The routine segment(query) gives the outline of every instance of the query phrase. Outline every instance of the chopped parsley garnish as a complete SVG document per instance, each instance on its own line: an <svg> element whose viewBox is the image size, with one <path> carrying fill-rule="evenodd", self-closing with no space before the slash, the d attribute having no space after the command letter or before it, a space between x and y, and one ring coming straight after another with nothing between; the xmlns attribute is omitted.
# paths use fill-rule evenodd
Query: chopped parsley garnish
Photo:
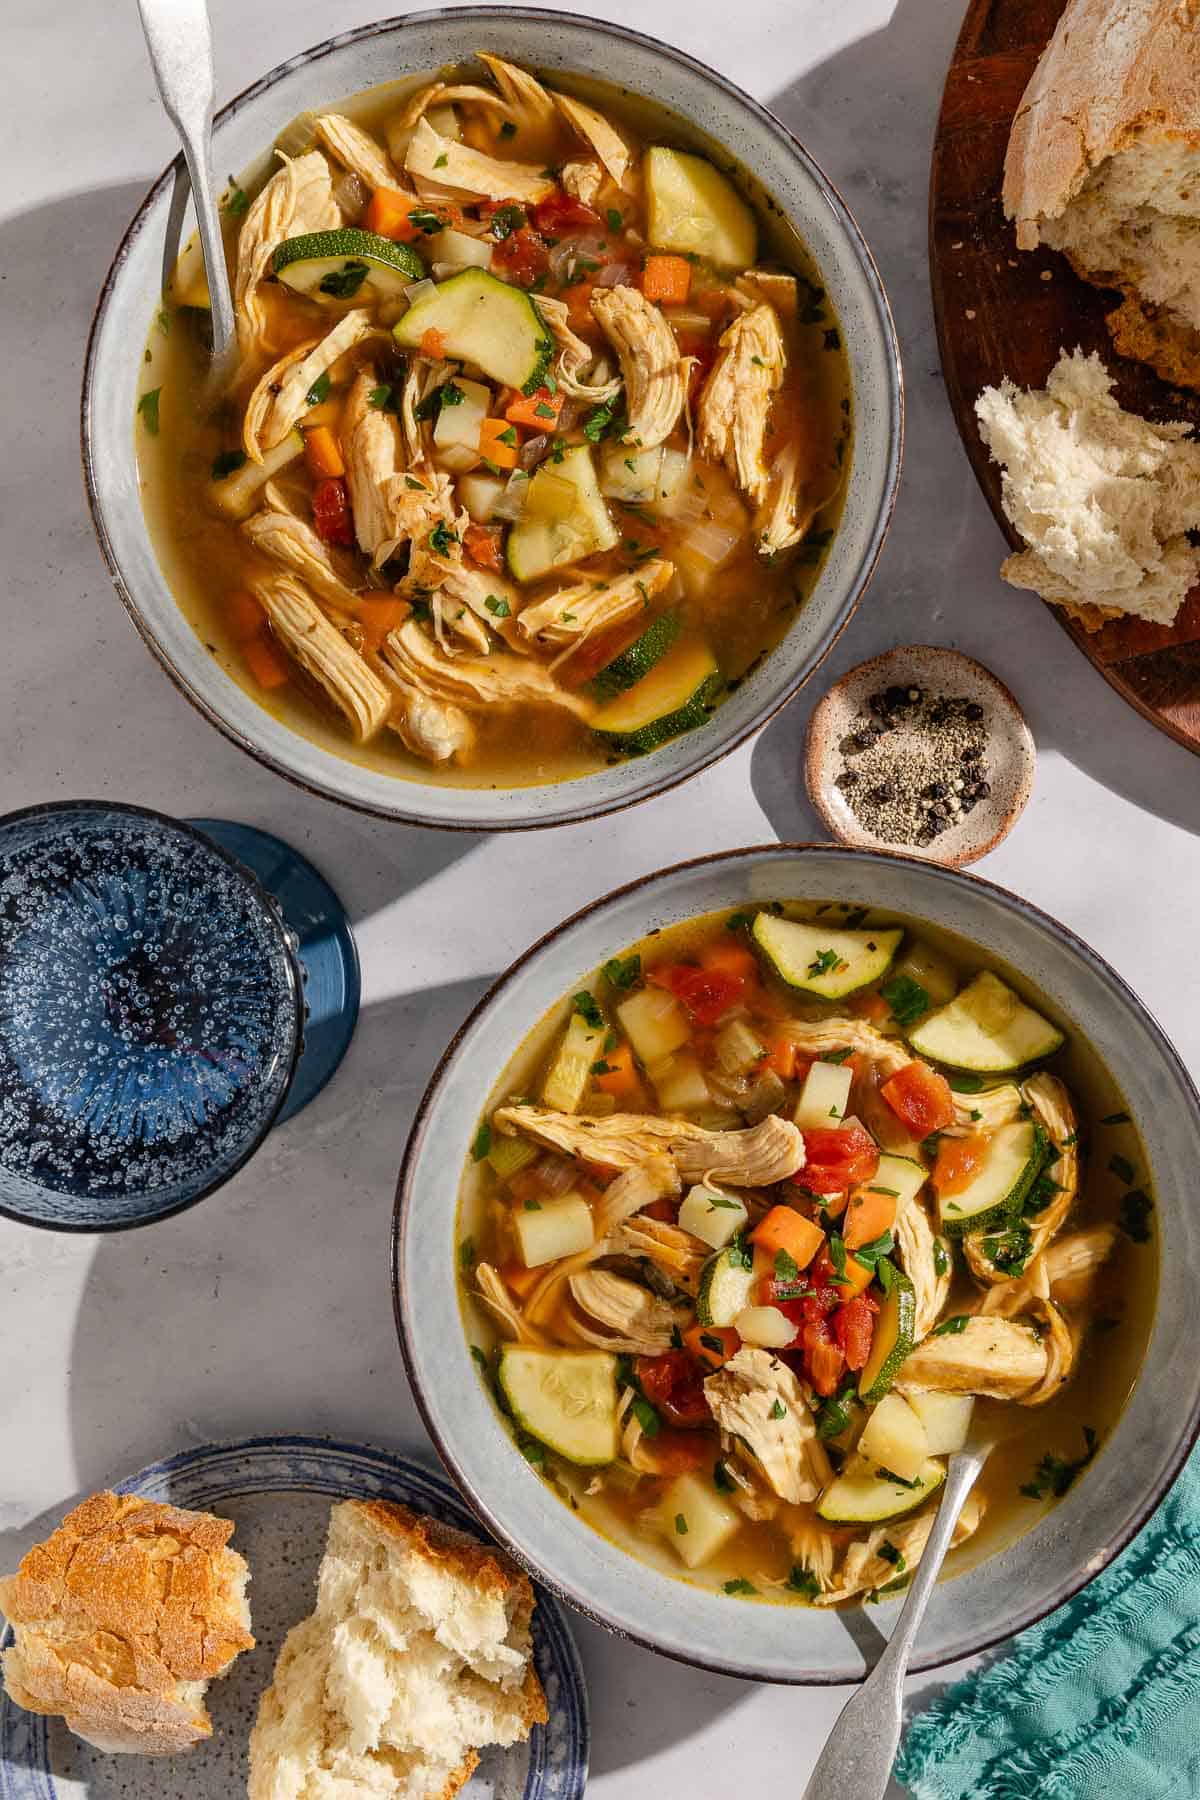
<svg viewBox="0 0 1200 1800"><path fill-rule="evenodd" d="M996 1235L984 1237L982 1246L985 1254L995 1267L1013 1277L1023 1273L1032 1248L1032 1235L1027 1225L1018 1223Z"/></svg>
<svg viewBox="0 0 1200 1800"><path fill-rule="evenodd" d="M685 1536L688 1532L688 1524L685 1516L681 1513L675 1514L674 1527L677 1534Z"/></svg>
<svg viewBox="0 0 1200 1800"><path fill-rule="evenodd" d="M602 1058L592 1063L589 1067L589 1074L594 1077L608 1074L613 1072L613 1066Z"/></svg>
<svg viewBox="0 0 1200 1800"><path fill-rule="evenodd" d="M474 1161L478 1162L487 1157L492 1146L492 1131L489 1122L484 1122L479 1127L471 1145L471 1153Z"/></svg>
<svg viewBox="0 0 1200 1800"><path fill-rule="evenodd" d="M1153 1210L1153 1203L1149 1195L1142 1189L1133 1189L1123 1197L1118 1220L1120 1230L1135 1243L1145 1243L1151 1239L1150 1216Z"/></svg>
<svg viewBox="0 0 1200 1800"><path fill-rule="evenodd" d="M834 1285L845 1286L851 1285L845 1273L847 1264L847 1252L844 1240L840 1234L834 1232L829 1236L828 1245L830 1260L835 1272L831 1280Z"/></svg>
<svg viewBox="0 0 1200 1800"><path fill-rule="evenodd" d="M618 233L623 230L624 222L622 214L616 208L608 208L606 212L606 218L609 229L614 233Z"/></svg>
<svg viewBox="0 0 1200 1800"><path fill-rule="evenodd" d="M895 1247L893 1235L890 1228L873 1240L856 1248L853 1254L856 1260L867 1267L875 1268ZM878 1193L885 1190L870 1190Z"/></svg>
<svg viewBox="0 0 1200 1800"><path fill-rule="evenodd" d="M844 1064L854 1052L849 1047L822 1053L816 1060L836 1065Z"/></svg>
<svg viewBox="0 0 1200 1800"><path fill-rule="evenodd" d="M510 138L516 135L517 129L517 125L512 120L507 120L502 122L499 128L499 135L503 138Z"/></svg>
<svg viewBox="0 0 1200 1800"><path fill-rule="evenodd" d="M819 951L807 970L808 975L816 977L834 970L838 967L840 960L838 953L831 948Z"/></svg>
<svg viewBox="0 0 1200 1800"><path fill-rule="evenodd" d="M556 418L556 412L554 408L544 402L538 402L534 408L535 416L552 420Z"/></svg>
<svg viewBox="0 0 1200 1800"><path fill-rule="evenodd" d="M612 958L605 962L602 972L607 981L613 986L621 990L627 990L637 983L641 975L641 959L639 954L635 953L625 958Z"/></svg>
<svg viewBox="0 0 1200 1800"><path fill-rule="evenodd" d="M857 1374L851 1373L843 1381L834 1394L825 1399L816 1410L815 1415L818 1436L823 1442L841 1435L851 1424L851 1406L856 1403L857 1391Z"/></svg>
<svg viewBox="0 0 1200 1800"><path fill-rule="evenodd" d="M741 1234L737 1234L730 1242L726 1250L726 1258L730 1267L751 1270L753 1266L753 1252Z"/></svg>
<svg viewBox="0 0 1200 1800"><path fill-rule="evenodd" d="M511 608L507 599L488 594L484 601L485 607L496 619L508 618L511 614Z"/></svg>
<svg viewBox="0 0 1200 1800"><path fill-rule="evenodd" d="M327 369L317 377L310 387L306 395L306 401L309 406L315 406L321 404L328 396L331 386L331 376Z"/></svg>
<svg viewBox="0 0 1200 1800"><path fill-rule="evenodd" d="M604 1026L604 1017L599 1005L594 996L588 990L581 990L573 995L572 1000L573 1011L583 1018L585 1022L590 1028L598 1030Z"/></svg>
<svg viewBox="0 0 1200 1800"><path fill-rule="evenodd" d="M1104 1125L1109 1126L1131 1123L1130 1115L1124 1111L1118 1111L1102 1118L1100 1122Z"/></svg>
<svg viewBox="0 0 1200 1800"><path fill-rule="evenodd" d="M921 1143L922 1154L932 1161L936 1160L943 1133L935 1132L928 1135Z"/></svg>
<svg viewBox="0 0 1200 1800"><path fill-rule="evenodd" d="M645 1435L652 1438L656 1436L661 1428L661 1419L655 1407L639 1392L634 1395L631 1410Z"/></svg>
<svg viewBox="0 0 1200 1800"><path fill-rule="evenodd" d="M799 1276L799 1267L795 1260L786 1250L781 1249L776 1252L774 1260L774 1268L776 1276L783 1282L795 1282Z"/></svg>
<svg viewBox="0 0 1200 1800"><path fill-rule="evenodd" d="M802 1563L796 1562L792 1567L786 1582L787 1589L806 1600L814 1600L820 1592L820 1585L816 1577Z"/></svg>
<svg viewBox="0 0 1200 1800"><path fill-rule="evenodd" d="M217 480L233 473L244 466L248 460L245 451L235 449L219 453L211 465L212 479Z"/></svg>
<svg viewBox="0 0 1200 1800"><path fill-rule="evenodd" d="M456 406L462 404L466 398L464 390L453 381L449 381L440 388L441 404L443 408Z"/></svg>
<svg viewBox="0 0 1200 1800"><path fill-rule="evenodd" d="M367 397L368 405L373 409L386 412L396 412L396 404L393 387L389 384L379 384L369 390Z"/></svg>
<svg viewBox="0 0 1200 1800"><path fill-rule="evenodd" d="M428 541L431 549L437 554L444 556L449 555L452 546L458 543L458 536L444 520L439 520L429 535Z"/></svg>
<svg viewBox="0 0 1200 1800"><path fill-rule="evenodd" d="M1132 1184L1135 1179L1135 1169L1128 1159L1119 1154L1115 1154L1109 1158L1108 1169L1114 1174L1127 1186Z"/></svg>
<svg viewBox="0 0 1200 1800"><path fill-rule="evenodd" d="M427 493L429 491L424 482L410 475L406 474L405 479L406 488Z"/></svg>
<svg viewBox="0 0 1200 1800"><path fill-rule="evenodd" d="M907 975L900 975L880 987L880 994L890 1007L896 1023L903 1029L912 1024L931 1007L931 998L926 989Z"/></svg>
<svg viewBox="0 0 1200 1800"><path fill-rule="evenodd" d="M582 428L585 437L592 443L598 443L608 434L613 427L615 412L615 403L607 402L592 409L583 420Z"/></svg>
<svg viewBox="0 0 1200 1800"><path fill-rule="evenodd" d="M446 167L448 163L448 153L441 153L435 160L433 165L434 169Z"/></svg>
<svg viewBox="0 0 1200 1800"><path fill-rule="evenodd" d="M925 1485L924 1481L919 1477L907 1481L894 1472L880 1466L876 1471L876 1479L883 1480L909 1490L914 1490Z"/></svg>
<svg viewBox="0 0 1200 1800"><path fill-rule="evenodd" d="M706 1190L708 1202L708 1210L741 1210L741 1203L711 1188Z"/></svg>
<svg viewBox="0 0 1200 1800"><path fill-rule="evenodd" d="M755 915L749 912L739 911L729 916L725 922L725 930L734 933L747 932L752 929Z"/></svg>
<svg viewBox="0 0 1200 1800"><path fill-rule="evenodd" d="M788 1409L781 1400L776 1399L769 1413L769 1418L773 1420L780 1420L787 1416Z"/></svg>
<svg viewBox="0 0 1200 1800"><path fill-rule="evenodd" d="M942 1321L932 1329L929 1335L934 1338L946 1335L958 1335L965 1331L969 1320L969 1315L956 1315Z"/></svg>
<svg viewBox="0 0 1200 1800"><path fill-rule="evenodd" d="M137 412L141 417L148 433L153 436L157 436L159 431L159 406L161 391L160 387L143 393L139 398L137 404Z"/></svg>
<svg viewBox="0 0 1200 1800"><path fill-rule="evenodd" d="M522 1433L517 1440L519 1450L530 1464L537 1467L544 1465L546 1458L546 1450L544 1445L537 1439L526 1433Z"/></svg>
<svg viewBox="0 0 1200 1800"><path fill-rule="evenodd" d="M426 235L431 235L439 232L444 228L445 222L442 217L431 209L425 208L417 208L409 211L408 216L409 222L420 230Z"/></svg>
<svg viewBox="0 0 1200 1800"><path fill-rule="evenodd" d="M502 241L510 236L515 231L523 228L528 221L524 209L514 203L499 207L493 214L489 224L489 230L494 239Z"/></svg>
<svg viewBox="0 0 1200 1800"><path fill-rule="evenodd" d="M723 1460L718 1460L713 1469L713 1480L714 1486L718 1491L728 1493L737 1492L737 1484L729 1474Z"/></svg>
<svg viewBox="0 0 1200 1800"><path fill-rule="evenodd" d="M904 1554L887 1539L879 1545L877 1553L881 1559L889 1563L900 1573L904 1571L907 1566Z"/></svg>
<svg viewBox="0 0 1200 1800"><path fill-rule="evenodd" d="M541 1203L535 1199L527 1199L524 1203L524 1210L528 1212L534 1212L542 1210Z"/></svg>
<svg viewBox="0 0 1200 1800"><path fill-rule="evenodd" d="M734 1578L723 1583L723 1591L730 1595L757 1595L758 1590L752 1583L743 1578Z"/></svg>
<svg viewBox="0 0 1200 1800"><path fill-rule="evenodd" d="M319 283L318 291L336 298L349 298L354 296L362 285L369 271L367 263L360 260L351 260L346 262L341 270L330 271Z"/></svg>
<svg viewBox="0 0 1200 1800"><path fill-rule="evenodd" d="M979 1075L967 1073L957 1073L947 1077L950 1088L955 1092L969 1094L979 1093L985 1086L984 1079Z"/></svg>
<svg viewBox="0 0 1200 1800"><path fill-rule="evenodd" d="M1047 1497L1061 1498L1069 1489L1080 1472L1093 1460L1099 1445L1098 1434L1087 1425L1083 1429L1085 1448L1083 1455L1070 1462L1051 1453L1043 1455L1030 1482L1021 1485L1019 1491L1023 1496L1039 1501Z"/></svg>
<svg viewBox="0 0 1200 1800"><path fill-rule="evenodd" d="M869 909L865 907L847 908L843 922L844 929L853 930L858 929L865 923ZM825 541L832 537L832 532L824 534Z"/></svg>
<svg viewBox="0 0 1200 1800"><path fill-rule="evenodd" d="M468 1238L461 1243L459 1250L459 1259L460 1267L464 1270L470 1270L474 1265L476 1253L474 1244L472 1239Z"/></svg>
<svg viewBox="0 0 1200 1800"><path fill-rule="evenodd" d="M223 210L235 218L247 212L250 203L247 194L236 182L231 174L228 179L229 187L223 203Z"/></svg>

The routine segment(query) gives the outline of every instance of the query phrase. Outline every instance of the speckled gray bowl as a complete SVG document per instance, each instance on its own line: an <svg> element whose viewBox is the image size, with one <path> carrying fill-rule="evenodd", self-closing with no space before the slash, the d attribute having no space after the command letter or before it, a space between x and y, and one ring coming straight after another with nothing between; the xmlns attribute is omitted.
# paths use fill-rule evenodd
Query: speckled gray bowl
<svg viewBox="0 0 1200 1800"><path fill-rule="evenodd" d="M400 1175L394 1232L396 1314L410 1379L438 1451L486 1526L554 1591L603 1624L681 1660L756 1679L813 1685L858 1680L865 1673L862 1649L875 1635L860 1615L730 1599L657 1573L582 1523L533 1475L499 1421L469 1356L459 1308L454 1237L457 1191L473 1127L503 1066L539 1017L588 971L650 931L702 913L777 898L838 900L892 910L959 933L1018 968L1059 1004L1108 1065L1140 1129L1157 1196L1157 1229L1171 1253L1161 1258L1158 1300L1145 1364L1132 1396L1093 1465L1062 1502L1014 1544L935 1590L912 1667L926 1670L993 1645L1063 1602L1109 1562L1145 1520L1182 1464L1200 1426L1200 1362L1181 1350L1195 1312L1195 1270L1200 1264L1200 1213L1190 1201L1200 1157L1200 1098L1168 1040L1121 978L1076 936L1026 902L981 879L906 857L825 846L772 846L720 854L670 868L598 900L524 954L483 999L450 1047L419 1109ZM881 1627L889 1629L898 1601L871 1610Z"/></svg>
<svg viewBox="0 0 1200 1800"><path fill-rule="evenodd" d="M214 158L219 172L249 170L291 118L373 85L469 58L481 46L543 71L588 71L642 94L660 97L750 169L790 217L808 245L838 315L852 368L855 435L842 521L812 594L787 637L703 726L656 752L568 783L499 791L453 787L381 774L323 749L272 717L221 669L184 618L161 572L140 505L133 427L143 341L158 306L165 254L180 232L171 218L175 165L158 179L122 241L102 291L87 352L82 405L83 462L95 527L117 589L141 635L180 690L225 734L265 764L311 791L382 816L438 826L478 830L546 826L597 816L656 794L703 769L760 727L814 671L849 618L873 571L893 507L904 431L899 351L887 301L874 263L845 205L807 153L767 110L712 71L682 53L617 25L556 12L484 7L412 14L341 35L284 63L238 97L216 118ZM193 230L189 207L182 235Z"/></svg>

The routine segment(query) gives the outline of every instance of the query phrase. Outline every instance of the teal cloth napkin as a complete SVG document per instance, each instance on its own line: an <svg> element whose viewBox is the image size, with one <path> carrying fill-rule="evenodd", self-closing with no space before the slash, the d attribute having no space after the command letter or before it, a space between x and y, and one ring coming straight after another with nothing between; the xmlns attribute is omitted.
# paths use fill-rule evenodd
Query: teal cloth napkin
<svg viewBox="0 0 1200 1800"><path fill-rule="evenodd" d="M1197 1450L1152 1520L1109 1568L1062 1608L1015 1638L1010 1651L992 1666L953 1685L912 1723L896 1763L895 1776L919 1800L1196 1800L1200 1793L1200 1456Z"/></svg>

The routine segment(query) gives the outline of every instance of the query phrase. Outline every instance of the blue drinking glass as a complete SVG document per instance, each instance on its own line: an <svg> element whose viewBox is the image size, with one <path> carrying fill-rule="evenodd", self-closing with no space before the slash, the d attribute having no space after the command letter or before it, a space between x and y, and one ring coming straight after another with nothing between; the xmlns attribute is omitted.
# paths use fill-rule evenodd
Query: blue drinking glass
<svg viewBox="0 0 1200 1800"><path fill-rule="evenodd" d="M146 1223L191 1205L228 1180L252 1155L285 1107L300 1063L307 1010L301 936L257 875L198 828L140 808L96 802L71 802L25 810L0 821L0 1210L26 1222L60 1229L98 1231ZM357 968L351 944L352 1004L319 1024L325 1050L320 1071L307 1070L304 1099L310 1098L345 1051L357 1008ZM242 832L280 868L291 853L275 839L212 821L212 831ZM320 883L310 866L293 857L300 870Z"/></svg>

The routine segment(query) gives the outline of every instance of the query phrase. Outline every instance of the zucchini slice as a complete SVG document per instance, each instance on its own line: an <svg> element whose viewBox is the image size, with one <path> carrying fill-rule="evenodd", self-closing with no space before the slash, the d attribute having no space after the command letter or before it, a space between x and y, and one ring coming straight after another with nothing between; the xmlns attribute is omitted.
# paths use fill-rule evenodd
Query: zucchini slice
<svg viewBox="0 0 1200 1800"><path fill-rule="evenodd" d="M635 640L595 676L591 684L592 691L599 700L607 701L625 692L643 678L662 658L677 640L682 620L678 612L665 612L655 618Z"/></svg>
<svg viewBox="0 0 1200 1800"><path fill-rule="evenodd" d="M402 348L418 348L426 331L438 331L445 355L474 365L495 380L532 394L544 379L555 345L527 293L485 271L471 268L439 284L435 292L417 301L393 328L393 337Z"/></svg>
<svg viewBox="0 0 1200 1800"><path fill-rule="evenodd" d="M670 648L644 677L593 717L592 728L608 746L630 755L650 752L670 739L703 723L713 708L724 682L709 646L691 638Z"/></svg>
<svg viewBox="0 0 1200 1800"><path fill-rule="evenodd" d="M743 1247L739 1244L717 1251L705 1264L701 1273L696 1300L697 1319L700 1325L722 1327L731 1326L738 1314L750 1305L756 1280L752 1267L743 1267Z"/></svg>
<svg viewBox="0 0 1200 1800"><path fill-rule="evenodd" d="M984 970L948 1004L926 1015L909 1036L910 1045L919 1054L948 1067L983 1073L1007 1073L1050 1056L1065 1042L1063 1032L1026 1004L996 976Z"/></svg>
<svg viewBox="0 0 1200 1800"><path fill-rule="evenodd" d="M516 1424L568 1461L583 1466L597 1466L614 1461L618 1450L616 1356L604 1351L554 1351L505 1344L500 1351L497 1380Z"/></svg>
<svg viewBox="0 0 1200 1800"><path fill-rule="evenodd" d="M389 298L400 293L409 285L425 277L426 270L421 258L407 245L359 229L341 229L302 235L282 241L272 255L272 273L284 284L299 293L343 299L353 298L366 283Z"/></svg>
<svg viewBox="0 0 1200 1800"><path fill-rule="evenodd" d="M877 1402L890 1390L904 1361L914 1348L916 1304L914 1286L905 1274L897 1272L878 1314L870 1352L859 1376L858 1395L864 1402Z"/></svg>
<svg viewBox="0 0 1200 1800"><path fill-rule="evenodd" d="M598 486L590 448L584 443L567 451L558 463L544 462L529 480L520 516L508 535L507 558L511 574L522 583L538 580L560 566L615 547L620 538Z"/></svg>
<svg viewBox="0 0 1200 1800"><path fill-rule="evenodd" d="M1045 1161L1046 1137L1034 1120L1017 1120L1001 1127L989 1138L986 1159L966 1189L938 1198L942 1232L953 1237L990 1229L1017 1214Z"/></svg>
<svg viewBox="0 0 1200 1800"><path fill-rule="evenodd" d="M752 937L779 977L790 987L833 1000L842 999L877 980L886 972L904 934L901 928L849 931L782 918L761 911L755 918Z"/></svg>
<svg viewBox="0 0 1200 1800"><path fill-rule="evenodd" d="M911 1486L888 1479L886 1472L877 1470L864 1457L855 1457L823 1493L816 1507L819 1516L831 1523L854 1524L878 1524L899 1518L923 1505L943 1483L946 1473L944 1464L932 1457L924 1463Z"/></svg>

